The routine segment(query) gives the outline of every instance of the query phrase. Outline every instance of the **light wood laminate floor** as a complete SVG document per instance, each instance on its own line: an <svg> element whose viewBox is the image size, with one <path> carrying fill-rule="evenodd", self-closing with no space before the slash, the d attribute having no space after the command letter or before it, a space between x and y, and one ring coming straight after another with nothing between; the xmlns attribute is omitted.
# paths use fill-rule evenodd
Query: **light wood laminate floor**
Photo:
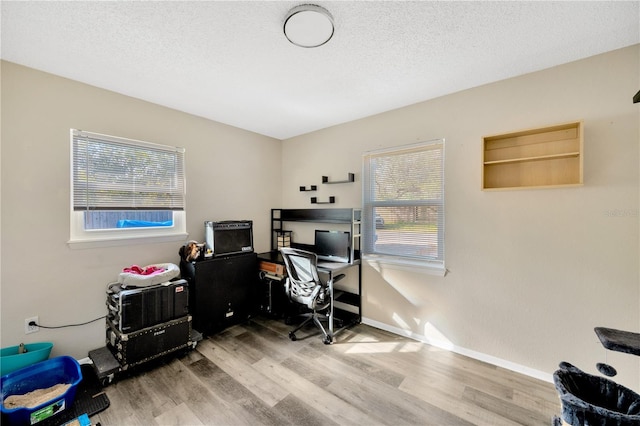
<svg viewBox="0 0 640 426"><path fill-rule="evenodd" d="M342 332L333 345L324 345L318 333L304 339L305 331L316 333L313 328L300 330L297 341L290 341L287 336L290 327L282 321L258 317L199 342L196 348L185 355L171 357L159 366L149 367L130 377L120 377L104 389L112 403L108 409L92 417L92 422L104 425L442 425L550 425L553 416L560 414L560 403L554 385L361 324Z"/></svg>

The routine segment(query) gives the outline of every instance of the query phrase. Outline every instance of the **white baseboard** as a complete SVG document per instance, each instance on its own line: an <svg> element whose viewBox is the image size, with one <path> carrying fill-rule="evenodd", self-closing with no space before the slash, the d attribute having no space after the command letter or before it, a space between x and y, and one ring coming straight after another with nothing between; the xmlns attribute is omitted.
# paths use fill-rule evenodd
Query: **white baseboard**
<svg viewBox="0 0 640 426"><path fill-rule="evenodd" d="M430 339L425 336L418 334L367 318L363 317L361 322L367 325L415 340L446 350L503 368L531 377L547 382L553 383L553 378L552 374L531 368L496 357L454 345L449 342L440 340Z"/></svg>

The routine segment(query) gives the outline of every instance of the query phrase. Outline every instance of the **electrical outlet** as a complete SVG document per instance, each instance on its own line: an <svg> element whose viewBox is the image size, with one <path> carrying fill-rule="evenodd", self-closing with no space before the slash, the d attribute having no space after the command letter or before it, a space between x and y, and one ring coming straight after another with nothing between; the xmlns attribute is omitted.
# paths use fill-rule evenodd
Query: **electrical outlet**
<svg viewBox="0 0 640 426"><path fill-rule="evenodd" d="M37 316L33 317L32 317L25 319L24 324L25 330L25 334L29 334L31 333L38 332L39 330L39 326L35 325L30 325L31 322L35 322L33 323L38 324L39 320Z"/></svg>

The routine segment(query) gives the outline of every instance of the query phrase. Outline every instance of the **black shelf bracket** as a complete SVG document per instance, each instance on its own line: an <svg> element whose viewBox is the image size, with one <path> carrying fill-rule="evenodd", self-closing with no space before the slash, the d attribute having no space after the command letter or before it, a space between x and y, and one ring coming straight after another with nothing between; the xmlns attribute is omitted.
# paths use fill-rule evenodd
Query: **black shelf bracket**
<svg viewBox="0 0 640 426"><path fill-rule="evenodd" d="M322 176L322 183L325 184L333 184L346 183L350 183L355 181L355 174L353 173L348 173L348 178L347 180L339 181L329 181L329 177L327 176Z"/></svg>
<svg viewBox="0 0 640 426"><path fill-rule="evenodd" d="M315 191L317 190L317 186L312 184L308 190L305 186L299 186L300 192L311 191Z"/></svg>
<svg viewBox="0 0 640 426"><path fill-rule="evenodd" d="M311 197L311 204L334 204L335 202L335 196L330 196L329 199L329 201L321 202L317 201L317 197Z"/></svg>

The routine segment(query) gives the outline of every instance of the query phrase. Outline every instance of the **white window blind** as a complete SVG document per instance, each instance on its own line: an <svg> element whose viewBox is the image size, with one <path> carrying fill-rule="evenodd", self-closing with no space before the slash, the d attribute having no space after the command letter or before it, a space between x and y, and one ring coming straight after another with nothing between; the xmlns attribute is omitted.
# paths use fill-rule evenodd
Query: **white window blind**
<svg viewBox="0 0 640 426"><path fill-rule="evenodd" d="M105 210L161 210L182 211L185 207L185 182L184 149L103 135L77 130L72 130L73 166L73 210L78 211Z"/></svg>
<svg viewBox="0 0 640 426"><path fill-rule="evenodd" d="M366 254L400 257L431 262L437 264L444 265L444 140L441 139L402 147L365 153L363 157L363 249Z"/></svg>

